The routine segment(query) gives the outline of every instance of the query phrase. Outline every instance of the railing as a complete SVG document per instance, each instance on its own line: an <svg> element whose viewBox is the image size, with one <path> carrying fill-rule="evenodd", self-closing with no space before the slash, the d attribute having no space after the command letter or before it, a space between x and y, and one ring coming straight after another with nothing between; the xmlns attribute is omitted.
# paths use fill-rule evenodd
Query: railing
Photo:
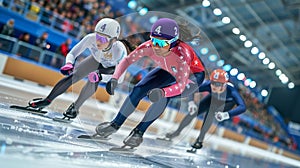
<svg viewBox="0 0 300 168"><path fill-rule="evenodd" d="M38 47L22 41L18 41L18 39L8 36L0 34L0 50L31 60L35 61L35 62L51 66L55 68L58 68L65 64L64 63L65 57L60 54L55 53L50 51L44 50Z"/></svg>
<svg viewBox="0 0 300 168"><path fill-rule="evenodd" d="M79 39L81 36L83 28L80 24L76 22L60 16L56 14L55 14L51 11L47 10L44 8L33 2L33 3L28 0L3 0L2 5L6 8L14 12L16 12L28 19L44 25L48 27L52 28L72 37Z"/></svg>

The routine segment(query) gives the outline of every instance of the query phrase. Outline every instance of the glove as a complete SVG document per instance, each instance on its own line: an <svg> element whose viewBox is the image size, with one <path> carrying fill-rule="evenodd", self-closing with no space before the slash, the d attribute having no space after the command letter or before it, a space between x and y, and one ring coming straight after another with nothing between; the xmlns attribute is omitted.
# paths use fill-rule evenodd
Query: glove
<svg viewBox="0 0 300 168"><path fill-rule="evenodd" d="M198 108L194 101L190 101L189 103L188 101L188 112L192 115L196 112Z"/></svg>
<svg viewBox="0 0 300 168"><path fill-rule="evenodd" d="M60 68L60 72L64 75L69 75L71 72L72 74L72 72L74 68L72 64L71 63L67 63L67 64L63 66Z"/></svg>
<svg viewBox="0 0 300 168"><path fill-rule="evenodd" d="M117 86L118 82L117 79L113 78L112 78L107 82L106 86L106 90L108 94L113 95L114 95L114 91Z"/></svg>
<svg viewBox="0 0 300 168"><path fill-rule="evenodd" d="M100 75L98 72L91 72L90 74L89 72L88 78L91 83L95 83L101 81L102 79L101 73Z"/></svg>
<svg viewBox="0 0 300 168"><path fill-rule="evenodd" d="M221 121L229 119L230 117L228 112L216 112L215 115L216 120L219 122L221 122Z"/></svg>
<svg viewBox="0 0 300 168"><path fill-rule="evenodd" d="M163 90L159 88L154 88L156 89L151 89L153 90L149 91L148 96L149 100L154 103L155 102L159 101L160 99L164 97L164 92Z"/></svg>

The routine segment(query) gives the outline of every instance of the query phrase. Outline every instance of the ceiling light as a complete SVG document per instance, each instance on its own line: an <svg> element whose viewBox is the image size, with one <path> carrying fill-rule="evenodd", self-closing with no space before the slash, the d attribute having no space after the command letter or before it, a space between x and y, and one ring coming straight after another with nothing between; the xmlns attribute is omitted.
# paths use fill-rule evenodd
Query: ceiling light
<svg viewBox="0 0 300 168"><path fill-rule="evenodd" d="M223 66L223 70L228 71L230 71L232 67L230 64L227 64Z"/></svg>
<svg viewBox="0 0 300 168"><path fill-rule="evenodd" d="M239 29L235 27L235 28L232 29L232 32L237 35L241 32L240 31Z"/></svg>
<svg viewBox="0 0 300 168"><path fill-rule="evenodd" d="M261 91L261 95L264 97L268 96L268 91L264 89Z"/></svg>
<svg viewBox="0 0 300 168"><path fill-rule="evenodd" d="M282 73L283 72L279 69L275 71L275 74L278 76L280 76Z"/></svg>
<svg viewBox="0 0 300 168"><path fill-rule="evenodd" d="M251 52L254 56L255 55L259 53L259 49L257 47L253 47L251 50Z"/></svg>
<svg viewBox="0 0 300 168"><path fill-rule="evenodd" d="M222 21L224 24L229 24L231 21L232 20L228 17L224 17L223 16Z"/></svg>
<svg viewBox="0 0 300 168"><path fill-rule="evenodd" d="M248 41L245 41L244 45L247 49L248 48L252 46L252 42L250 40L246 40Z"/></svg>
<svg viewBox="0 0 300 168"><path fill-rule="evenodd" d="M236 76L238 73L238 69L236 68L234 68L230 70L230 75L232 76Z"/></svg>
<svg viewBox="0 0 300 168"><path fill-rule="evenodd" d="M240 35L239 37L241 41L246 41L246 39L247 39L245 35Z"/></svg>
<svg viewBox="0 0 300 168"><path fill-rule="evenodd" d="M245 74L244 73L240 73L239 75L238 73L237 79L239 80L243 80L245 78Z"/></svg>
<svg viewBox="0 0 300 168"><path fill-rule="evenodd" d="M262 62L262 63L266 65L269 64L270 61L269 58L264 58Z"/></svg>
<svg viewBox="0 0 300 168"><path fill-rule="evenodd" d="M264 59L266 56L264 52L260 52L258 56L259 59Z"/></svg>
<svg viewBox="0 0 300 168"><path fill-rule="evenodd" d="M276 65L274 64L276 63L272 62L268 64L268 68L270 69L274 69Z"/></svg>
<svg viewBox="0 0 300 168"><path fill-rule="evenodd" d="M255 81L251 81L249 86L251 87L249 88L255 88L256 86L256 82Z"/></svg>
<svg viewBox="0 0 300 168"><path fill-rule="evenodd" d="M295 84L292 82L291 81L288 85L288 88L291 89L295 87Z"/></svg>
<svg viewBox="0 0 300 168"><path fill-rule="evenodd" d="M214 15L218 16L222 15L222 11L218 8L215 8L213 11Z"/></svg>
<svg viewBox="0 0 300 168"><path fill-rule="evenodd" d="M205 7L209 7L210 5L210 1L206 0L203 0L202 2L202 6Z"/></svg>
<svg viewBox="0 0 300 168"><path fill-rule="evenodd" d="M217 66L221 67L222 66L224 65L225 61L224 60L221 60L217 61Z"/></svg>
<svg viewBox="0 0 300 168"><path fill-rule="evenodd" d="M214 54L211 55L207 58L212 62L213 62L217 60L217 56Z"/></svg>
<svg viewBox="0 0 300 168"><path fill-rule="evenodd" d="M205 55L209 52L208 48L204 47L206 48L202 48L200 51L200 53L203 55Z"/></svg>

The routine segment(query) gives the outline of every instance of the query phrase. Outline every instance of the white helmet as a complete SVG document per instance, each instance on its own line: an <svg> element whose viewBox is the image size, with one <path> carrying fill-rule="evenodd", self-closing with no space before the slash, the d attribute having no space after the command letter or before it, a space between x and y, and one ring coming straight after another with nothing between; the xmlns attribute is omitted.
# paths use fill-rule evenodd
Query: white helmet
<svg viewBox="0 0 300 168"><path fill-rule="evenodd" d="M104 18L100 20L95 27L95 32L97 32L110 36L112 38L116 37L117 38L119 37L120 33L120 25L116 20L109 18Z"/></svg>

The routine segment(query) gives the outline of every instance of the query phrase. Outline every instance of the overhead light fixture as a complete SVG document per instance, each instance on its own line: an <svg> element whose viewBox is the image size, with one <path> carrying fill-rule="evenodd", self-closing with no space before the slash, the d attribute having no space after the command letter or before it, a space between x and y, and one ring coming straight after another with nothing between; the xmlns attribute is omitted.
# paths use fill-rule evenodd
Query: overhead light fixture
<svg viewBox="0 0 300 168"><path fill-rule="evenodd" d="M261 95L264 97L268 96L268 91L266 89L262 89L264 90L261 90Z"/></svg>
<svg viewBox="0 0 300 168"><path fill-rule="evenodd" d="M223 70L228 71L230 71L232 67L230 64L227 64L223 66Z"/></svg>
<svg viewBox="0 0 300 168"><path fill-rule="evenodd" d="M210 5L210 1L206 0L203 0L202 2L202 6L205 7L209 7Z"/></svg>
<svg viewBox="0 0 300 168"><path fill-rule="evenodd" d="M248 40L244 42L244 46L247 48L251 47L252 46L252 42L249 40Z"/></svg>
<svg viewBox="0 0 300 168"><path fill-rule="evenodd" d="M222 15L222 11L218 8L215 8L213 11L214 15L218 16Z"/></svg>
<svg viewBox="0 0 300 168"><path fill-rule="evenodd" d="M251 52L254 56L255 55L259 53L259 49L257 47L253 47L251 50Z"/></svg>
<svg viewBox="0 0 300 168"><path fill-rule="evenodd" d="M237 35L240 34L240 30L239 29L235 27L235 28L232 29L232 32Z"/></svg>
<svg viewBox="0 0 300 168"><path fill-rule="evenodd" d="M239 37L241 41L246 41L247 39L245 35L240 35Z"/></svg>
<svg viewBox="0 0 300 168"><path fill-rule="evenodd" d="M232 20L228 17L224 17L223 16L222 21L224 24L229 24L231 21Z"/></svg>
<svg viewBox="0 0 300 168"><path fill-rule="evenodd" d="M266 56L264 52L260 52L258 55L259 60L260 59L264 59Z"/></svg>
<svg viewBox="0 0 300 168"><path fill-rule="evenodd" d="M205 47L201 49L200 52L202 55L206 55L209 51L209 49Z"/></svg>
<svg viewBox="0 0 300 168"><path fill-rule="evenodd" d="M282 73L283 72L279 69L275 71L275 74L278 76L280 76Z"/></svg>
<svg viewBox="0 0 300 168"><path fill-rule="evenodd" d="M296 85L292 82L290 82L289 84L288 82L288 87L289 89L293 89L295 86Z"/></svg>
<svg viewBox="0 0 300 168"><path fill-rule="evenodd" d="M240 80L244 80L245 78L245 74L244 73L240 73L237 75L237 79Z"/></svg>
<svg viewBox="0 0 300 168"><path fill-rule="evenodd" d="M264 58L262 62L264 65L265 65L269 64L270 60L269 58Z"/></svg>
<svg viewBox="0 0 300 168"><path fill-rule="evenodd" d="M251 81L249 87L251 88L255 88L256 86L256 82L255 81Z"/></svg>
<svg viewBox="0 0 300 168"><path fill-rule="evenodd" d="M212 62L213 62L217 60L217 56L214 54L211 55L207 58Z"/></svg>
<svg viewBox="0 0 300 168"><path fill-rule="evenodd" d="M232 76L236 76L238 73L238 69L236 68L234 68L230 70L230 75Z"/></svg>
<svg viewBox="0 0 300 168"><path fill-rule="evenodd" d="M274 62L270 62L268 65L269 70L270 69L274 69L276 65L275 64Z"/></svg>
<svg viewBox="0 0 300 168"><path fill-rule="evenodd" d="M224 60L221 60L217 61L217 66L221 67L222 66L224 65L225 61Z"/></svg>

